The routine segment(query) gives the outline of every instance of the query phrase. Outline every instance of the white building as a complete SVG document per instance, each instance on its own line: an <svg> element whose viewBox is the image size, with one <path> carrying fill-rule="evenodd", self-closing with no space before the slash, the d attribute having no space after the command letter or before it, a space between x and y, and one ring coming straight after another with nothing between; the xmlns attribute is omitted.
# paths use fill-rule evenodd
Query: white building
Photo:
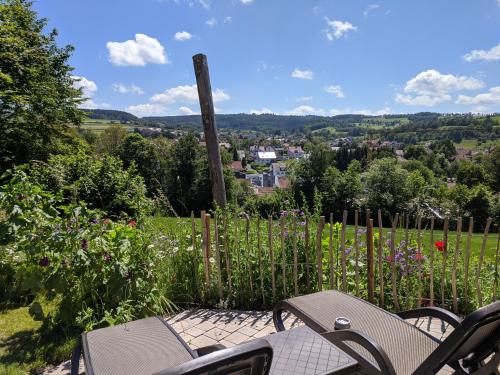
<svg viewBox="0 0 500 375"><path fill-rule="evenodd" d="M256 160L255 158L256 163L263 165L269 165L275 161L277 159L276 154L275 152L258 152L257 155Z"/></svg>

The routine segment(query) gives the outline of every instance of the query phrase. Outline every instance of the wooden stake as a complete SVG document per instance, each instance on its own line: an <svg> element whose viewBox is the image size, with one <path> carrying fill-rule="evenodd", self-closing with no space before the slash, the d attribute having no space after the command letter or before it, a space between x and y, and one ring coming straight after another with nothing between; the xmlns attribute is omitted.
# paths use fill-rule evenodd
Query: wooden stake
<svg viewBox="0 0 500 375"><path fill-rule="evenodd" d="M304 238L305 244L304 242L304 247L306 262L306 284L307 290L309 293L311 289L310 276L310 251L309 224L309 220L307 216L305 219L305 231Z"/></svg>
<svg viewBox="0 0 500 375"><path fill-rule="evenodd" d="M420 307L422 304L422 259L417 259L418 277L418 290L417 307ZM422 254L422 242L421 221L421 217L422 216L418 215L417 220L417 253L421 258ZM408 244L405 245L408 246Z"/></svg>
<svg viewBox="0 0 500 375"><path fill-rule="evenodd" d="M292 240L293 254L293 270L294 276L293 274L294 280L294 296L298 296L299 292L298 291L298 263L297 242L297 220L293 218L293 236Z"/></svg>
<svg viewBox="0 0 500 375"><path fill-rule="evenodd" d="M272 291L273 301L276 297L276 292L275 271L275 262L273 250L273 222L272 215L270 215L268 221L268 238L269 252L271 264L271 281Z"/></svg>
<svg viewBox="0 0 500 375"><path fill-rule="evenodd" d="M223 300L222 277L222 270L220 252L220 245L219 236L218 223L217 214L215 211L214 216L214 227L215 247L216 263L218 272L217 279L219 295L220 302L221 301Z"/></svg>
<svg viewBox="0 0 500 375"><path fill-rule="evenodd" d="M373 219L369 219L367 229L367 265L368 271L367 269L368 281L368 300L370 303L374 303L375 277L374 276L374 259L373 236Z"/></svg>
<svg viewBox="0 0 500 375"><path fill-rule="evenodd" d="M343 212L343 218L341 232L341 243L340 245L342 261L342 290L343 292L347 292L347 275L346 262L345 241L345 237L347 218L347 212L345 209Z"/></svg>
<svg viewBox="0 0 500 375"><path fill-rule="evenodd" d="M198 291L199 285L199 277L198 273L199 271L198 256L198 252L196 244L196 229L194 212L192 210L191 213L191 236L193 252L193 259L194 275L196 288Z"/></svg>
<svg viewBox="0 0 500 375"><path fill-rule="evenodd" d="M223 207L226 205L226 195L222 163L221 160L215 115L213 103L212 92L208 66L206 54L198 54L193 56L194 69L196 78L204 132L205 139L207 146L209 167L211 176L213 197L218 206Z"/></svg>
<svg viewBox="0 0 500 375"><path fill-rule="evenodd" d="M355 220L354 237L355 259L355 295L359 297L359 256L360 256L359 252L358 231L358 211L356 208L355 213Z"/></svg>
<svg viewBox="0 0 500 375"><path fill-rule="evenodd" d="M430 288L429 292L430 296L430 306L434 306L434 245L433 234L435 218L431 216L430 233L430 264L429 268L430 284Z"/></svg>
<svg viewBox="0 0 500 375"><path fill-rule="evenodd" d="M257 244L258 254L259 272L260 286L263 304L266 305L265 298L264 284L263 275L262 255L261 240L261 230L260 215L257 220Z"/></svg>
<svg viewBox="0 0 500 375"><path fill-rule="evenodd" d="M283 296L285 299L287 295L286 280L287 255L285 247L284 234L285 229L284 231L285 226L284 217L280 217L280 242L281 246L282 264L282 274L283 292Z"/></svg>
<svg viewBox="0 0 500 375"><path fill-rule="evenodd" d="M204 256L205 262L205 280L207 287L210 283L211 267L210 261L211 245L210 221L211 217L210 214L205 214L205 218L204 222L205 226L205 235L206 239L205 246L205 252Z"/></svg>
<svg viewBox="0 0 500 375"><path fill-rule="evenodd" d="M445 294L446 272L447 256L448 238L449 218L445 217L443 232L443 245L444 243L443 250L442 266L441 273L441 307L443 307L444 309L445 303Z"/></svg>
<svg viewBox="0 0 500 375"><path fill-rule="evenodd" d="M383 263L383 227L381 210L379 208L378 213L378 226L379 230L378 251L378 263L379 281L380 303L380 307L384 308L385 302L384 286Z"/></svg>
<svg viewBox="0 0 500 375"><path fill-rule="evenodd" d="M452 295L453 309L456 315L458 312L457 288L457 269L458 261L461 245L462 218L460 216L457 220L456 239L456 243L455 252L453 257L452 274L451 279L452 277Z"/></svg>
<svg viewBox="0 0 500 375"><path fill-rule="evenodd" d="M392 224L391 233L391 242L390 246L391 262L390 261L391 269L391 276L392 292L392 296L395 308L398 312L400 309L398 298L397 289L397 280L395 260L395 253L396 231L399 219L399 213L397 213Z"/></svg>
<svg viewBox="0 0 500 375"><path fill-rule="evenodd" d="M335 287L335 271L334 267L333 248L333 224L334 226L333 219L333 213L330 213L330 221L329 242L329 263L330 273L329 275L330 289L334 289Z"/></svg>
<svg viewBox="0 0 500 375"><path fill-rule="evenodd" d="M316 241L316 258L317 262L318 282L318 290L320 291L322 290L323 280L322 249L322 233L325 223L325 217L321 215L317 230Z"/></svg>
<svg viewBox="0 0 500 375"><path fill-rule="evenodd" d="M245 214L245 244L247 263L247 267L249 279L249 286L251 295L252 297L254 293L253 288L253 272L252 267L251 258L250 237L249 239L250 231L250 219L248 214Z"/></svg>
<svg viewBox="0 0 500 375"><path fill-rule="evenodd" d="M467 302L468 300L468 288L469 272L470 260L471 246L473 235L473 230L474 222L473 217L469 217L469 223L467 239L465 256L464 263L464 297Z"/></svg>
<svg viewBox="0 0 500 375"><path fill-rule="evenodd" d="M488 217L486 224L484 232L478 264L476 278L476 289L479 308L483 306L483 298L481 290L481 273L482 265L485 253L486 246L488 238L490 225L491 225L492 219Z"/></svg>
<svg viewBox="0 0 500 375"><path fill-rule="evenodd" d="M229 253L228 240L227 216L227 215L226 211L225 213L224 211L223 224L224 236L223 241L224 251L226 266L227 277L228 283L229 295L232 296L232 278L231 261L231 257ZM237 224L236 222L235 225Z"/></svg>

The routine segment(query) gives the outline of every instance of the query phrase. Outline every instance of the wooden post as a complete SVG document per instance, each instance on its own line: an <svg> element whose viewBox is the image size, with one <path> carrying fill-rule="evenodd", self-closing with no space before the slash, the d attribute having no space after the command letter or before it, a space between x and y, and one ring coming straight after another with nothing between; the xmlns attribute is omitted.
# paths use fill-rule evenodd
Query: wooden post
<svg viewBox="0 0 500 375"><path fill-rule="evenodd" d="M460 251L461 243L462 219L460 216L457 220L456 239L456 244L455 251L453 259L452 272L452 289L453 309L455 314L458 314L457 286L457 271L458 259Z"/></svg>
<svg viewBox="0 0 500 375"><path fill-rule="evenodd" d="M294 296L298 296L299 292L298 287L298 269L297 236L297 221L294 217L293 222L293 235L292 239L293 255L293 267L294 289Z"/></svg>
<svg viewBox="0 0 500 375"><path fill-rule="evenodd" d="M231 262L231 258L229 253L228 240L227 216L227 212L224 212L223 223L224 237L223 241L224 251L225 256L226 268L228 283L229 296L231 297L232 295L232 287ZM237 223L234 224L237 225Z"/></svg>
<svg viewBox="0 0 500 375"><path fill-rule="evenodd" d="M368 280L368 301L373 304L374 301L375 278L374 275L374 259L373 236L373 219L369 219L367 227L367 266L368 268L367 272Z"/></svg>
<svg viewBox="0 0 500 375"><path fill-rule="evenodd" d="M193 262L194 274L195 284L198 291L199 285L199 277L198 273L199 269L198 260L198 252L196 244L196 229L194 212L192 210L191 213L191 236L193 252L194 256L193 257Z"/></svg>
<svg viewBox="0 0 500 375"><path fill-rule="evenodd" d="M215 115L212 94L207 58L205 54L198 54L193 56L193 62L197 85L203 125L205 139L207 146L209 167L211 176L213 197L218 206L224 207L226 204L226 195L222 164L221 160Z"/></svg>
<svg viewBox="0 0 500 375"><path fill-rule="evenodd" d="M250 241L249 237L250 229L250 219L248 214L245 214L245 245L247 261L247 267L249 278L249 286L251 295L253 296L253 283L251 255ZM242 270L240 268L240 275Z"/></svg>
<svg viewBox="0 0 500 375"><path fill-rule="evenodd" d="M317 230L316 241L316 251L318 279L318 291L322 291L323 278L322 251L322 233L325 223L325 217L321 215Z"/></svg>
<svg viewBox="0 0 500 375"><path fill-rule="evenodd" d="M488 217L486 224L484 232L478 264L476 278L476 289L479 308L483 306L483 298L481 290L481 273L482 265L485 253L486 245L488 237L490 225L491 225L492 219Z"/></svg>
<svg viewBox="0 0 500 375"><path fill-rule="evenodd" d="M495 262L495 271L493 289L492 298L492 302L498 301L497 300L498 278L499 274L498 268L499 264L499 257L500 237L500 223L497 223L498 228L497 241L496 249Z"/></svg>
<svg viewBox="0 0 500 375"><path fill-rule="evenodd" d="M354 238L355 260L355 295L359 297L359 256L360 256L359 252L358 231L358 211L356 208L355 213L355 219Z"/></svg>
<svg viewBox="0 0 500 375"><path fill-rule="evenodd" d="M417 245L419 257L417 260L418 274L418 292L417 307L420 307L422 303L422 242L421 221L421 217L422 216L418 215L417 220ZM405 245L408 246L408 244ZM405 253L408 254L408 252Z"/></svg>
<svg viewBox="0 0 500 375"><path fill-rule="evenodd" d="M284 234L284 230L285 226L284 217L280 216L280 243L281 247L282 263L282 276L283 292L283 296L285 299L287 295L286 290L286 276L287 256L285 247Z"/></svg>
<svg viewBox="0 0 500 375"><path fill-rule="evenodd" d="M431 216L430 233L430 263L429 268L430 284L430 288L429 292L430 296L430 306L434 306L434 247L433 234L435 218Z"/></svg>
<svg viewBox="0 0 500 375"><path fill-rule="evenodd" d="M444 225L443 230L443 255L442 259L441 280L441 307L444 308L445 304L445 295L446 273L446 268L448 248L448 236L449 222L449 218L445 217Z"/></svg>
<svg viewBox="0 0 500 375"><path fill-rule="evenodd" d="M306 216L305 220L304 247L306 263L306 282L307 292L310 292L311 288L310 281L310 251L309 220L307 216Z"/></svg>
<svg viewBox="0 0 500 375"><path fill-rule="evenodd" d="M473 228L474 222L473 217L470 217L469 220L468 234L467 239L465 255L464 264L464 297L468 302L468 289L469 269L470 261L471 245L473 234Z"/></svg>
<svg viewBox="0 0 500 375"><path fill-rule="evenodd" d="M207 285L207 287L210 283L211 266L210 264L211 242L210 227L210 223L211 215L209 214L205 214L205 218L204 222L205 226L205 252L204 256L205 262L205 281Z"/></svg>
<svg viewBox="0 0 500 375"><path fill-rule="evenodd" d="M409 271L410 266L409 265L409 240L410 240L409 236L409 232L410 218L409 214L406 214L404 225L405 229L404 230L404 255L405 257L407 270ZM401 284L406 277L406 282L407 286L406 288L408 292L406 304L406 308L409 309L412 303L409 293L411 289L411 278L408 271L405 278L404 274L401 278ZM401 215L400 220L403 220L403 215ZM418 286L420 289L420 285ZM419 282L420 283L420 279Z"/></svg>
<svg viewBox="0 0 500 375"><path fill-rule="evenodd" d="M214 230L215 244L215 248L216 264L218 273L217 278L219 297L219 298L221 302L223 298L222 281L222 271L220 251L220 243L218 225L218 219L216 211L214 214Z"/></svg>
<svg viewBox="0 0 500 375"><path fill-rule="evenodd" d="M268 224L268 240L269 250L271 265L271 281L272 291L273 301L276 297L276 293L275 272L275 262L273 248L273 222L272 215L269 215Z"/></svg>
<svg viewBox="0 0 500 375"><path fill-rule="evenodd" d="M330 289L334 289L335 285L335 271L334 267L333 248L333 224L334 226L333 219L333 213L330 213L330 220L329 241L329 265L330 273L329 275Z"/></svg>
<svg viewBox="0 0 500 375"><path fill-rule="evenodd" d="M260 286L263 304L265 305L266 304L264 287L263 272L262 257L261 236L261 228L260 215L257 220L257 244L258 256L259 272Z"/></svg>
<svg viewBox="0 0 500 375"><path fill-rule="evenodd" d="M346 230L347 216L348 213L345 209L343 212L343 218L341 232L341 243L340 245L342 261L342 290L343 292L347 292L347 275L346 262L345 241L345 234Z"/></svg>
<svg viewBox="0 0 500 375"><path fill-rule="evenodd" d="M379 208L378 213L378 226L379 230L378 251L378 266L379 278L380 300L380 307L384 308L385 302L384 286L383 263L383 227L381 210Z"/></svg>
<svg viewBox="0 0 500 375"><path fill-rule="evenodd" d="M396 272L395 253L396 231L399 219L399 213L397 213L392 224L391 233L390 256L391 276L392 292L392 296L395 308L398 312L400 309L398 298L397 289L397 276Z"/></svg>

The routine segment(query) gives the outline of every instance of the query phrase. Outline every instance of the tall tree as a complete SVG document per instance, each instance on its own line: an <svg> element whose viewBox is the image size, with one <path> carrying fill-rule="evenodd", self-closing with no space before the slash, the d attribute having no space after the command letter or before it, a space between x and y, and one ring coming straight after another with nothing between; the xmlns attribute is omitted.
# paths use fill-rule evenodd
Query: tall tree
<svg viewBox="0 0 500 375"><path fill-rule="evenodd" d="M73 87L74 81L71 75L72 68L67 63L73 50L71 46L59 48L56 43L57 31L43 32L48 20L38 17L36 12L31 9L32 3L26 0L0 0L0 172L15 165L34 159L47 159L48 155L57 148L57 142L63 137L67 124L80 124L82 112L76 108L81 101L81 91Z"/></svg>

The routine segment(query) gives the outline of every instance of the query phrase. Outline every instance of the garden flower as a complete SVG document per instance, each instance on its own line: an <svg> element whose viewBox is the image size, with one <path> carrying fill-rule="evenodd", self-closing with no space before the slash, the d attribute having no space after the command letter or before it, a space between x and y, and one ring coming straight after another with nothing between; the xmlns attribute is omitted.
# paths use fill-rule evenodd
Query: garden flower
<svg viewBox="0 0 500 375"><path fill-rule="evenodd" d="M418 252L414 255L414 259L418 261L420 261L424 259L424 257L422 253L421 252Z"/></svg>
<svg viewBox="0 0 500 375"><path fill-rule="evenodd" d="M305 220L304 222L300 222L298 223L300 227L301 226L305 226L306 224Z"/></svg>
<svg viewBox="0 0 500 375"><path fill-rule="evenodd" d="M98 219L96 218L94 218L90 220L90 223L95 225L96 224L98 223Z"/></svg>
<svg viewBox="0 0 500 375"><path fill-rule="evenodd" d="M445 251L444 250L444 242L442 241L436 241L435 244L436 249L441 252Z"/></svg>
<svg viewBox="0 0 500 375"><path fill-rule="evenodd" d="M393 260L391 255L388 255L386 258L387 262L390 262L390 264Z"/></svg>
<svg viewBox="0 0 500 375"><path fill-rule="evenodd" d="M88 241L87 239L83 239L81 243L81 246L83 250L87 250L88 248Z"/></svg>
<svg viewBox="0 0 500 375"><path fill-rule="evenodd" d="M46 257L39 259L39 265L43 267L45 267L49 266L50 262L50 260Z"/></svg>
<svg viewBox="0 0 500 375"><path fill-rule="evenodd" d="M105 218L103 221L103 224L106 225L110 223L110 219L109 218Z"/></svg>
<svg viewBox="0 0 500 375"><path fill-rule="evenodd" d="M104 253L103 256L103 260L106 261L106 262L111 260L111 255L108 253Z"/></svg>
<svg viewBox="0 0 500 375"><path fill-rule="evenodd" d="M136 227L137 223L135 220L132 220L127 224L131 227Z"/></svg>

